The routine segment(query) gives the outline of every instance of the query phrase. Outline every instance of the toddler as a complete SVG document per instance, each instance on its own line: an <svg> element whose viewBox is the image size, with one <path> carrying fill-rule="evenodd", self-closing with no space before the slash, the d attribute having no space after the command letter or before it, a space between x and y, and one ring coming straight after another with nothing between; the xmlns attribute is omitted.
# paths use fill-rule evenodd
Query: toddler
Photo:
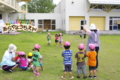
<svg viewBox="0 0 120 80"><path fill-rule="evenodd" d="M62 36L63 36L61 32L59 35L59 43L61 48L62 48L62 44L63 40Z"/></svg>
<svg viewBox="0 0 120 80"><path fill-rule="evenodd" d="M55 34L55 41L57 47L59 36L58 34Z"/></svg>
<svg viewBox="0 0 120 80"><path fill-rule="evenodd" d="M32 60L32 53L30 51L28 54L28 60L27 58L28 62L28 69L33 69Z"/></svg>
<svg viewBox="0 0 120 80"><path fill-rule="evenodd" d="M51 37L49 32L47 35L47 44L50 45L51 41Z"/></svg>
<svg viewBox="0 0 120 80"><path fill-rule="evenodd" d="M77 75L78 73L77 78L80 78L80 71L82 71L84 80L86 77L87 79L86 72L85 59L86 50L85 52L84 49L84 45L83 44L79 44L78 46L79 52L78 51L75 55L76 60L77 58L77 64L76 62L77 68Z"/></svg>
<svg viewBox="0 0 120 80"><path fill-rule="evenodd" d="M40 51L39 53L40 45L39 44L35 44L34 46L32 59L33 67L33 71L35 76L40 76L39 70L40 62Z"/></svg>
<svg viewBox="0 0 120 80"><path fill-rule="evenodd" d="M19 52L20 56L20 58L16 61L20 63L19 64L18 66L21 70L22 71L23 70L27 70L28 66L27 68L28 64L28 62L26 56L24 52Z"/></svg>
<svg viewBox="0 0 120 80"><path fill-rule="evenodd" d="M63 79L65 79L66 75L66 72L69 72L70 79L71 79L75 78L72 76L72 52L73 51L69 50L70 46L70 42L66 41L64 44L64 47L65 49L62 53L63 60L64 68L63 76L60 77Z"/></svg>
<svg viewBox="0 0 120 80"><path fill-rule="evenodd" d="M42 55L40 55L40 66L43 72L43 69L44 71L42 60Z"/></svg>
<svg viewBox="0 0 120 80"><path fill-rule="evenodd" d="M89 71L90 76L89 74L89 78L93 78L91 77L95 78L97 77L96 74L96 58L97 54L95 50L95 45L93 44L89 44L89 47L90 51L85 55L88 57L88 61ZM94 76L91 75L94 74Z"/></svg>

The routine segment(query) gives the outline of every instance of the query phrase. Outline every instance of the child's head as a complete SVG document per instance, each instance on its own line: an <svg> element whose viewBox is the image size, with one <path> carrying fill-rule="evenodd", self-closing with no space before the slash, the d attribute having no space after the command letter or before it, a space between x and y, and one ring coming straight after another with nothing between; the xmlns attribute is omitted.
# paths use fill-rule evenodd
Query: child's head
<svg viewBox="0 0 120 80"><path fill-rule="evenodd" d="M50 36L50 33L46 34L49 36Z"/></svg>
<svg viewBox="0 0 120 80"><path fill-rule="evenodd" d="M89 49L92 51L94 51L95 47L95 45L93 44L89 44Z"/></svg>
<svg viewBox="0 0 120 80"><path fill-rule="evenodd" d="M39 51L40 47L40 45L39 44L35 44L34 47L33 52L35 50Z"/></svg>
<svg viewBox="0 0 120 80"><path fill-rule="evenodd" d="M57 35L59 34L55 34L55 37L59 36Z"/></svg>
<svg viewBox="0 0 120 80"><path fill-rule="evenodd" d="M62 32L61 34L60 32L59 36L63 36Z"/></svg>
<svg viewBox="0 0 120 80"><path fill-rule="evenodd" d="M32 53L30 51L28 54L28 58L32 58Z"/></svg>
<svg viewBox="0 0 120 80"><path fill-rule="evenodd" d="M66 41L64 44L64 48L67 49L71 48L70 47L70 42Z"/></svg>
<svg viewBox="0 0 120 80"><path fill-rule="evenodd" d="M20 56L21 57L27 58L26 57L26 56L25 52L19 52Z"/></svg>
<svg viewBox="0 0 120 80"><path fill-rule="evenodd" d="M84 44L79 44L78 47L79 50L83 50L84 48Z"/></svg>

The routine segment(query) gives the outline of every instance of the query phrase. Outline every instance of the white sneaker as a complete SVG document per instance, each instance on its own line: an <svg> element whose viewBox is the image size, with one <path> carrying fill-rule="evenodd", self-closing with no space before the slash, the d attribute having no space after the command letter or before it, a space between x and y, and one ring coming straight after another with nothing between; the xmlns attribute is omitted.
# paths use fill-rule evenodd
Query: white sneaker
<svg viewBox="0 0 120 80"><path fill-rule="evenodd" d="M61 78L61 79L65 79L62 75Z"/></svg>
<svg viewBox="0 0 120 80"><path fill-rule="evenodd" d="M69 78L71 79L75 78L73 77L73 76Z"/></svg>

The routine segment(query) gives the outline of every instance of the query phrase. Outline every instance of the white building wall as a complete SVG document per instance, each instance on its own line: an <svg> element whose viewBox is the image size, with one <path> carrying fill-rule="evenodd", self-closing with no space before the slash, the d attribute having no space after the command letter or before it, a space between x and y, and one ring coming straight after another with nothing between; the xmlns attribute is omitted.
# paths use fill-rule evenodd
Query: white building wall
<svg viewBox="0 0 120 80"><path fill-rule="evenodd" d="M39 27L38 26L38 20L42 20L49 19L51 20L52 19L56 20L56 30L61 29L61 14L57 13L52 14L54 13L27 13L26 15L26 19L30 19L31 21L31 19L35 20L35 26Z"/></svg>

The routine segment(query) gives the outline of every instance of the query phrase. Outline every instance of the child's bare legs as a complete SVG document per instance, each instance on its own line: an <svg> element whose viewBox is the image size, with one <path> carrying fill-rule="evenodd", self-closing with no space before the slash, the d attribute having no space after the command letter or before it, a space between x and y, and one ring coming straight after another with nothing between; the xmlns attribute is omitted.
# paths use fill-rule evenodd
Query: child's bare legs
<svg viewBox="0 0 120 80"><path fill-rule="evenodd" d="M64 79L66 76L66 72L64 72L63 75Z"/></svg>
<svg viewBox="0 0 120 80"><path fill-rule="evenodd" d="M42 72L44 70L43 66L41 66Z"/></svg>
<svg viewBox="0 0 120 80"><path fill-rule="evenodd" d="M10 69L14 70L14 67L15 69L18 65L17 63L15 66Z"/></svg>
<svg viewBox="0 0 120 80"><path fill-rule="evenodd" d="M34 75L39 76L40 75L39 72L39 66L34 66L33 70L34 74Z"/></svg>
<svg viewBox="0 0 120 80"><path fill-rule="evenodd" d="M91 70L89 71L90 75L91 77L92 75L93 70Z"/></svg>
<svg viewBox="0 0 120 80"><path fill-rule="evenodd" d="M72 72L69 72L69 76L72 77Z"/></svg>
<svg viewBox="0 0 120 80"><path fill-rule="evenodd" d="M96 70L93 70L93 73L95 77L96 75Z"/></svg>

